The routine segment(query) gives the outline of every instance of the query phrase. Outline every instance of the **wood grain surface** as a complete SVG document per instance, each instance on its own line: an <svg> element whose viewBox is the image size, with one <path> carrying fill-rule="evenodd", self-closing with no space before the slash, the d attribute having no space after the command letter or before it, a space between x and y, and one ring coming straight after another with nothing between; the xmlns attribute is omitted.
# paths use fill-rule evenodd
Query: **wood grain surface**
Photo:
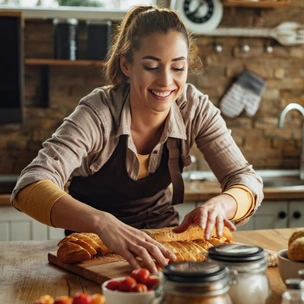
<svg viewBox="0 0 304 304"><path fill-rule="evenodd" d="M48 262L49 253L56 252L58 239L53 241L1 242L0 259L0 303L15 304L33 304L35 300L44 294L49 294L53 296L68 295L73 295L77 292L81 291L91 293L101 292L101 288L99 282L98 284L73 273L66 269L57 266ZM256 231L242 231L233 233L233 240L237 242L261 246L266 249L277 251L287 247L288 239L293 232L300 228L295 229L258 230ZM279 304L282 292L286 289L279 275L278 267L269 267L267 271L272 291L272 295L267 304ZM122 272L127 271L129 266L123 261L118 261L116 270L112 270L111 277L118 270L118 277ZM96 261L93 261L91 267L95 268ZM106 272L105 276L110 276Z"/></svg>

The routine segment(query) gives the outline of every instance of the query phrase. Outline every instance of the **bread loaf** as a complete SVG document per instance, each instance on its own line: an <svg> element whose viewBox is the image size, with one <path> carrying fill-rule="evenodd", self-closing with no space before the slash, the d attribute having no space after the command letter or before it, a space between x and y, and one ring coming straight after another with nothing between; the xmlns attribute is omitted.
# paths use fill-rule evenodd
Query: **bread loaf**
<svg viewBox="0 0 304 304"><path fill-rule="evenodd" d="M157 241L161 243L165 242L178 241L189 240L204 239L204 229L198 226L190 226L187 230L181 233L177 233L173 232L174 227L170 227L154 229L142 229L144 232ZM232 239L232 235L230 231L227 227L224 226L223 233L223 237L226 239L230 240ZM211 233L211 238L217 236L216 230L214 227Z"/></svg>
<svg viewBox="0 0 304 304"><path fill-rule="evenodd" d="M208 241L204 239L204 230L197 226L192 226L187 231L180 233L174 233L172 227L161 228L157 229L143 229L144 232L157 241L165 246L169 250L175 254L177 258L175 261L202 261L206 259L206 255L210 247L226 243L231 243L232 235L230 231L225 226L223 236L220 237L216 235L215 229L211 232L211 237ZM61 263L76 263L91 259L93 257L98 254L103 255L110 252L110 251L103 243L99 236L93 233L74 233L62 239L58 244L57 257Z"/></svg>
<svg viewBox="0 0 304 304"><path fill-rule="evenodd" d="M294 232L290 237L288 241L288 249L287 254L289 259L293 261L304 261L304 230L301 230Z"/></svg>

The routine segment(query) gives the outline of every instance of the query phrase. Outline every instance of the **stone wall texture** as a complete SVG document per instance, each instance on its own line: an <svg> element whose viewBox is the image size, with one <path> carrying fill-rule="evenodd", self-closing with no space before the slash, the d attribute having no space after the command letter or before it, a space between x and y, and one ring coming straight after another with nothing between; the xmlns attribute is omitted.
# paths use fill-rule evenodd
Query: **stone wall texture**
<svg viewBox="0 0 304 304"><path fill-rule="evenodd" d="M267 87L263 94L259 107L254 116L250 117L244 113L234 118L225 118L235 140L249 162L257 169L298 169L302 147L302 127L304 119L298 111L292 111L287 115L283 128L278 128L278 119L281 111L288 103L297 103L304 106L304 45L292 46L283 46L273 38L247 37L226 37L196 36L196 43L203 62L203 70L197 75L190 75L188 80L210 97L215 106L219 106L222 97L240 74L246 68L262 76L267 81ZM25 64L25 81L24 122L20 124L12 124L0 125L0 174L18 174L37 154L43 141L49 137L62 122L63 118L71 113L81 98L97 87L105 84L101 66L49 66L49 104L46 108L41 101L41 66ZM304 7L304 0L292 0L289 6L274 8L224 7L224 15L220 26L231 27L244 27L275 28L278 24L288 21L303 23ZM26 20L24 30L24 58L53 58L53 20ZM85 22L80 22L78 29L78 59L85 59L86 37ZM202 157L194 147L193 152L197 159L196 169L207 169L207 167ZM222 46L222 52L215 51L217 44ZM242 51L245 44L251 49L246 52ZM267 52L267 47L272 47L272 52Z"/></svg>

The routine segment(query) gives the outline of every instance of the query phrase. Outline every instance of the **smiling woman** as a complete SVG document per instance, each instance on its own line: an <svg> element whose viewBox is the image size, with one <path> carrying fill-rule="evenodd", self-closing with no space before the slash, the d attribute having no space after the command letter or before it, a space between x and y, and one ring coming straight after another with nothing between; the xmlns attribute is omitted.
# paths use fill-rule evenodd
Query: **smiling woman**
<svg viewBox="0 0 304 304"><path fill-rule="evenodd" d="M166 8L138 5L126 13L115 34L105 67L107 86L97 88L81 100L73 112L63 122L50 139L46 140L37 156L22 172L12 193L12 203L18 209L48 225L66 229L66 235L75 232L92 232L98 235L109 249L125 258L134 269L140 267L136 256L140 258L151 272L157 272L156 263L161 267L177 257L169 249L143 232L141 228L159 228L176 226L173 232L182 233L195 224L204 229L204 237L208 240L214 227L218 236L223 234L224 226L235 231L235 224L246 223L259 206L263 198L261 179L248 163L232 138L219 111L206 96L191 84L186 83L189 70L201 65L191 35L175 12ZM183 169L190 164L190 149L195 143L221 184L223 192L190 211L179 226L178 213L174 205L184 203L184 184L182 176ZM69 193L64 192L64 185L69 181Z"/></svg>

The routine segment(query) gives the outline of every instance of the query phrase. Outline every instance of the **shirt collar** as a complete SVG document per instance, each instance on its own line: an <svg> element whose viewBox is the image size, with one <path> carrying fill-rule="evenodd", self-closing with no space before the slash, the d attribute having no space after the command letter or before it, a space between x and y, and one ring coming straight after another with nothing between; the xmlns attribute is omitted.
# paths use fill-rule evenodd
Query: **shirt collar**
<svg viewBox="0 0 304 304"><path fill-rule="evenodd" d="M180 108L176 102L172 104L168 117L166 121L164 132L168 137L179 138L185 140L187 139L186 132L186 128L184 124L184 120L181 114ZM131 122L130 99L129 90L124 100L121 114L119 128L117 134L117 138L121 135L131 135L131 129L130 131Z"/></svg>

